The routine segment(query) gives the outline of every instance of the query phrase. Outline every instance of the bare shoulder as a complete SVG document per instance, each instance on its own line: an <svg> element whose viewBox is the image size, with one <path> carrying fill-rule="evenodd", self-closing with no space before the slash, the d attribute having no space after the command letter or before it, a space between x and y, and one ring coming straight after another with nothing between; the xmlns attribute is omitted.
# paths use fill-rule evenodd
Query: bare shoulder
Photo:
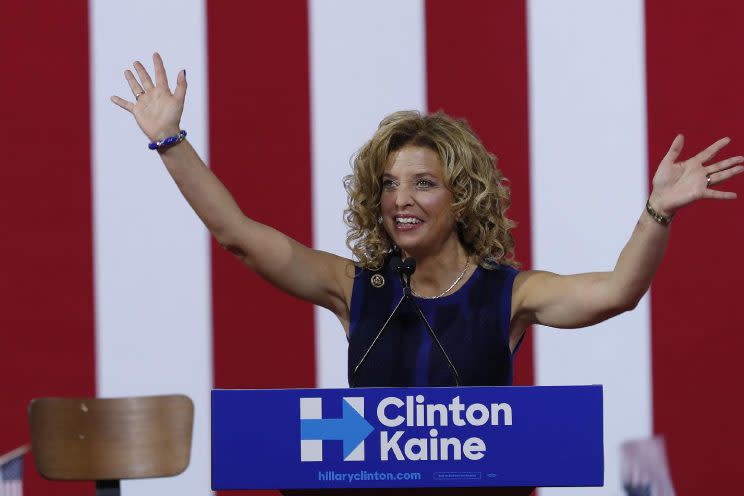
<svg viewBox="0 0 744 496"><path fill-rule="evenodd" d="M355 263L350 259L326 252L316 252L320 254L323 261L321 269L327 271L335 283L337 296L341 297L344 301L347 307L349 306L356 268Z"/></svg>
<svg viewBox="0 0 744 496"><path fill-rule="evenodd" d="M323 260L323 269L327 271L333 281L334 290L332 292L331 305L327 307L330 311L334 313L342 324L348 334L349 319L353 286L356 269L356 266L352 260L333 254L325 252L320 252Z"/></svg>
<svg viewBox="0 0 744 496"><path fill-rule="evenodd" d="M548 290L546 288L559 276L552 272L536 270L520 271L515 278L512 290L512 314L513 318L522 316L527 312L535 309L531 307L531 302L538 300L540 292Z"/></svg>
<svg viewBox="0 0 744 496"><path fill-rule="evenodd" d="M515 278L512 290L512 297L510 331L510 348L513 352L529 326L537 322L534 310L531 305L535 300L535 291L539 292L541 287L544 287L545 283L557 275L550 272L533 270L520 271Z"/></svg>
<svg viewBox="0 0 744 496"><path fill-rule="evenodd" d="M558 275L552 272L537 270L529 270L525 271L520 271L515 278L515 279L512 291L513 299L525 299L532 291L539 291L541 286L554 280Z"/></svg>

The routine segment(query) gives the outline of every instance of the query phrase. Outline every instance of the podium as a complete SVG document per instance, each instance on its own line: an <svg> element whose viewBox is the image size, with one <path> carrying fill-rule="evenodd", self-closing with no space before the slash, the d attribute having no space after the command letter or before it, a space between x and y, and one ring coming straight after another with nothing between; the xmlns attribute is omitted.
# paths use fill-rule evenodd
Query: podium
<svg viewBox="0 0 744 496"><path fill-rule="evenodd" d="M266 390L212 390L212 490L279 489L288 494L365 494L405 489L407 494L480 494L529 495L534 487L558 487L603 486L603 469L602 386L410 388L300 389Z"/></svg>

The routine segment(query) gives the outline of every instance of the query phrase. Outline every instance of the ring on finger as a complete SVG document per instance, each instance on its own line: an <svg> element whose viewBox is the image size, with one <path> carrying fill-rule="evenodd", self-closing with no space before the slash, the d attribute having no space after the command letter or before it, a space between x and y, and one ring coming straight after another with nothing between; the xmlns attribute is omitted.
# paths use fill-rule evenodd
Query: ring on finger
<svg viewBox="0 0 744 496"><path fill-rule="evenodd" d="M140 96L144 94L146 92L143 90L134 94L135 99L138 100Z"/></svg>
<svg viewBox="0 0 744 496"><path fill-rule="evenodd" d="M711 174L709 173L710 174L706 174L706 188L710 186L711 180Z"/></svg>

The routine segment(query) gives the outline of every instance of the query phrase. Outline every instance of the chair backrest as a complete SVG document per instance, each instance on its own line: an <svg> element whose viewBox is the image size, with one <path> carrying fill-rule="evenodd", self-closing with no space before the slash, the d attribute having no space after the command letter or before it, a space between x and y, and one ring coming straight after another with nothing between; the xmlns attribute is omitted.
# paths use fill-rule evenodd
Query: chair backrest
<svg viewBox="0 0 744 496"><path fill-rule="evenodd" d="M96 398L40 398L32 401L29 408L33 455L39 472L47 479L62 480L111 480L174 476L184 471L189 464L194 411L192 399L182 395L102 399Z"/></svg>

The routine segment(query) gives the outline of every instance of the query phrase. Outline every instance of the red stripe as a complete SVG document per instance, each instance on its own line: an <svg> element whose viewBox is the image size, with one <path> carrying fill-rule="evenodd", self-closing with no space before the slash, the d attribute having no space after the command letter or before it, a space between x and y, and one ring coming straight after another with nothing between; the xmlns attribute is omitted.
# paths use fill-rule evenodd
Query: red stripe
<svg viewBox="0 0 744 496"><path fill-rule="evenodd" d="M428 0L426 4L426 35L427 53L428 107L431 112L441 109L453 117L465 117L490 151L499 157L499 166L511 181L512 205L508 215L520 223L515 232L518 260L528 269L531 264L531 242L529 196L529 158L528 93L526 12L523 1L464 0L456 3L446 0ZM527 337L517 357L515 374L515 384L532 384L534 380L531 337Z"/></svg>
<svg viewBox="0 0 744 496"><path fill-rule="evenodd" d="M304 2L254 2L225 1L208 3L209 85L211 166L230 190L247 215L279 230L305 244L312 245L310 122L307 7ZM283 294L252 274L217 246L213 244L214 384L220 388L311 387L315 384L313 311L310 305Z"/></svg>
<svg viewBox="0 0 744 496"><path fill-rule="evenodd" d="M2 398L0 402L0 453L28 442L27 405L32 398L46 395L90 396L95 394L92 222L91 212L88 25L87 1L81 0L61 2L46 0L39 2L5 2L0 20L0 45L7 48L3 53L4 82L3 117L0 121L3 159L0 175L3 193L0 197L4 236L0 249L2 268L0 279L0 346L3 350L0 368ZM25 487L30 494L76 495L85 490L81 484L53 484L41 479L35 470L26 470Z"/></svg>
<svg viewBox="0 0 744 496"><path fill-rule="evenodd" d="M207 2L208 23L210 160L212 168L228 187L245 213L254 219L269 225L308 245L312 244L310 112L308 50L308 18L306 2L245 2L233 1ZM212 263L214 350L214 385L220 388L265 388L314 387L315 381L314 314L310 304L297 300L270 286L213 243ZM272 491L254 491L250 494L277 494Z"/></svg>
<svg viewBox="0 0 744 496"><path fill-rule="evenodd" d="M700 202L675 216L670 246L663 265L653 284L652 298L654 423L655 431L666 436L672 473L678 494L732 494L732 474L739 473L740 442L744 437L744 426L740 419L744 404L740 393L742 381L737 365L744 345L744 315L739 310L744 266L740 262L744 246L744 230L740 227L744 213L744 199L733 202ZM713 0L703 3L691 0L660 0L646 4L646 16L650 175L677 132L684 132L687 139L683 159L727 134L734 140L722 156L744 154L744 135L741 131L741 117L744 113L740 77L744 71L739 62L742 45L739 22L744 16L744 4L734 0ZM716 189L738 191L741 197L744 193L744 179L738 178Z"/></svg>

